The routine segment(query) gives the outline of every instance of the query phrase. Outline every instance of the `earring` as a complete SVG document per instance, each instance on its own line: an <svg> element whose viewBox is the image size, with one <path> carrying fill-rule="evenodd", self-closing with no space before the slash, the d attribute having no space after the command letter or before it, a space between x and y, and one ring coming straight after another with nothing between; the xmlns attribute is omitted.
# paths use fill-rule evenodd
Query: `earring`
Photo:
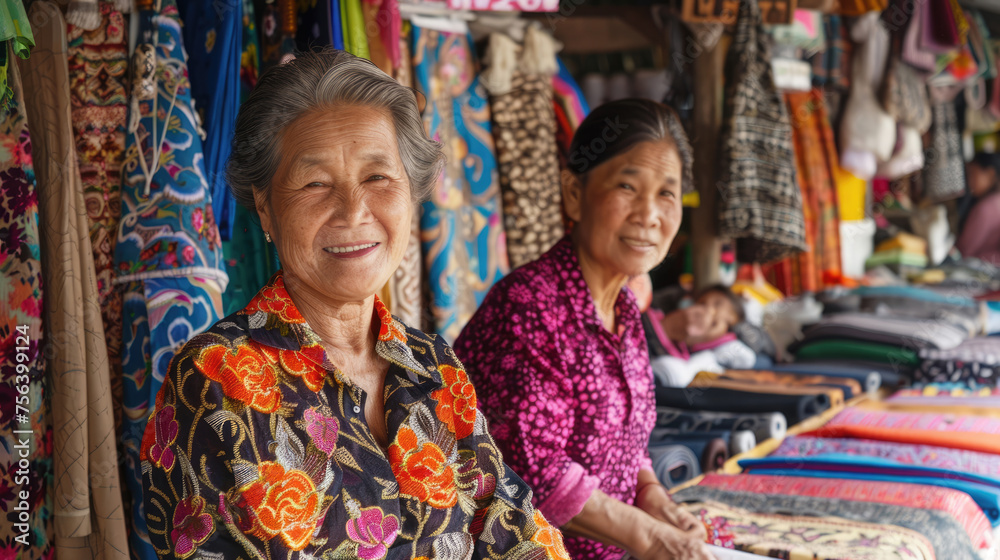
<svg viewBox="0 0 1000 560"><path fill-rule="evenodd" d="M264 232L264 234L265 238L268 243L271 243L272 241L270 234L268 232Z"/></svg>

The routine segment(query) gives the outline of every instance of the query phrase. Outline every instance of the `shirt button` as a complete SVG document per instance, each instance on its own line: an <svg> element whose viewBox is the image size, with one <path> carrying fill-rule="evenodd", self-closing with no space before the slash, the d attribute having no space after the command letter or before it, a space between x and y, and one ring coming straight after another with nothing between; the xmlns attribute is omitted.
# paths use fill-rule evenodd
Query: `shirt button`
<svg viewBox="0 0 1000 560"><path fill-rule="evenodd" d="M360 414L361 410L360 406L354 406L353 410L355 414Z"/></svg>

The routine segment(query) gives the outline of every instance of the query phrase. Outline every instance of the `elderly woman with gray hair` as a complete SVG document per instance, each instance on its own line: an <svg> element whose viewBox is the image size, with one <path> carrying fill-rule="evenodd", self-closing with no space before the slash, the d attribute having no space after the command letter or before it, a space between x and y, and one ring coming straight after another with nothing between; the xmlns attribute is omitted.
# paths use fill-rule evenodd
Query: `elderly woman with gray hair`
<svg viewBox="0 0 1000 560"><path fill-rule="evenodd" d="M304 54L265 73L239 113L228 171L230 187L240 202L257 212L267 238L275 244L283 267L245 308L188 342L171 363L141 448L148 534L160 557L269 558L566 558L561 536L531 505L531 489L506 467L477 407L476 394L454 352L440 339L399 323L375 295L399 265L408 241L414 205L432 187L443 159L438 145L426 138L414 95L368 62L338 50Z"/></svg>

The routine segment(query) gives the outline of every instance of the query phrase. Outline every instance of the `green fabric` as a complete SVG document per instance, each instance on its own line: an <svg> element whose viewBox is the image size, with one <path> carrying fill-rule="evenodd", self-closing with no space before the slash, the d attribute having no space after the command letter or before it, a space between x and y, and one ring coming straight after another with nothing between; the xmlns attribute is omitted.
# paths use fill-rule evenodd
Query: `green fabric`
<svg viewBox="0 0 1000 560"><path fill-rule="evenodd" d="M344 33L345 50L356 56L370 60L370 52L367 40L367 35L365 31L365 22L360 0L341 0L340 7Z"/></svg>
<svg viewBox="0 0 1000 560"><path fill-rule="evenodd" d="M820 340L803 345L796 354L796 360L808 359L813 360L852 360L873 361L895 365L916 366L920 364L919 356L915 351L894 346L868 342L848 340Z"/></svg>
<svg viewBox="0 0 1000 560"><path fill-rule="evenodd" d="M279 268L277 255L273 244L266 242L263 232L252 214L241 205L237 205L232 236L230 241L223 242L223 248L230 277L230 282L224 294L224 302L225 315L231 314L244 308L249 302Z"/></svg>
<svg viewBox="0 0 1000 560"><path fill-rule="evenodd" d="M892 264L922 268L927 266L928 260L925 255L913 253L908 253L901 249L895 249L891 250L878 252L869 257L865 263L867 268L872 268L881 265L888 265Z"/></svg>
<svg viewBox="0 0 1000 560"><path fill-rule="evenodd" d="M5 110L8 104L13 98L13 90L7 86L7 74L9 63L7 40L0 43L0 111Z"/></svg>
<svg viewBox="0 0 1000 560"><path fill-rule="evenodd" d="M30 48L34 46L34 40L29 20L21 0L0 0L0 41L10 41L15 54L23 59L28 58Z"/></svg>

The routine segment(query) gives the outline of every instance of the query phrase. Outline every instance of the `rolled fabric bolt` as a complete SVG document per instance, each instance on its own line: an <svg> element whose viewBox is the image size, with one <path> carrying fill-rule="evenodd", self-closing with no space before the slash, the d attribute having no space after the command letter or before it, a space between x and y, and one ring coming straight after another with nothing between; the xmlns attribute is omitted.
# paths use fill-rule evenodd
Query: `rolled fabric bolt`
<svg viewBox="0 0 1000 560"><path fill-rule="evenodd" d="M689 448L683 445L658 445L649 447L649 453L651 458L653 470L660 482L667 488L673 488L700 475L701 471L699 459Z"/></svg>
<svg viewBox="0 0 1000 560"><path fill-rule="evenodd" d="M734 431L731 436L729 444L729 451L731 456L745 453L751 450L758 444L753 432L745 430L743 431Z"/></svg>
<svg viewBox="0 0 1000 560"><path fill-rule="evenodd" d="M702 455L702 468L703 472L713 472L721 469L729 457L727 444L724 439L716 438L708 441Z"/></svg>
<svg viewBox="0 0 1000 560"><path fill-rule="evenodd" d="M771 438L783 439L787 432L787 421L784 415L779 412L747 413L719 412L689 410L667 407L657 407L657 415L656 428L675 429L678 433L687 432L705 432L721 430L732 431L739 431L748 430L753 432L757 442Z"/></svg>

